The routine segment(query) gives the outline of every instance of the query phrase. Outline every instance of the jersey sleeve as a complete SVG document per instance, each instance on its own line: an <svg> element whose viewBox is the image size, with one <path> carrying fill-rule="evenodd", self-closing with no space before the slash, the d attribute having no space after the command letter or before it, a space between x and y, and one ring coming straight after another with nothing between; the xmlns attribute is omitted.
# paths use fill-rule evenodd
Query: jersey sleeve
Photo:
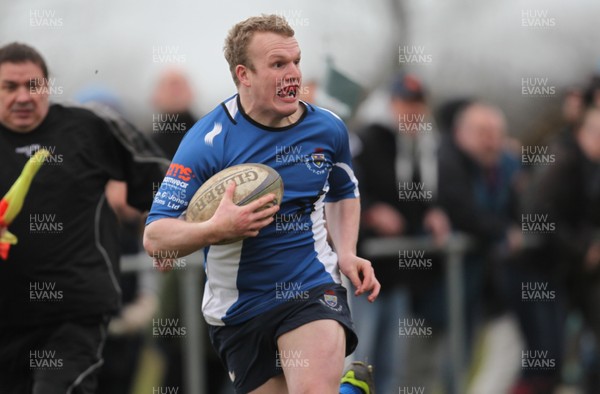
<svg viewBox="0 0 600 394"><path fill-rule="evenodd" d="M179 218L186 210L188 205L195 193L205 181L221 169L222 164L218 153L222 147L206 143L204 139L205 129L205 122L199 121L195 126L191 128L183 139L172 161L162 182L156 191L152 206L145 225L162 218Z"/></svg>
<svg viewBox="0 0 600 394"><path fill-rule="evenodd" d="M335 146L333 161L333 165L328 178L329 190L325 198L325 202L334 202L350 198L359 198L358 181L353 171L351 154L349 146L349 137L347 129L341 119L333 114L335 126L334 146Z"/></svg>

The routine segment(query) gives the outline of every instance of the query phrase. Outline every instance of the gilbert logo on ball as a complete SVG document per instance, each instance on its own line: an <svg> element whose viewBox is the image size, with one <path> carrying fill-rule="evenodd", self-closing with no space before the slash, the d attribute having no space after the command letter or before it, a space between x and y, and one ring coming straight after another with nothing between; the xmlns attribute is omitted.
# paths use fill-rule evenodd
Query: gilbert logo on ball
<svg viewBox="0 0 600 394"><path fill-rule="evenodd" d="M236 184L236 189L233 198L234 203L241 206L249 203L269 193L275 194L274 204L280 204L283 197L283 182L278 172L266 165L255 163L246 163L227 168L210 177L195 193L188 206L185 216L187 222L204 222L213 216L223 197L228 183L233 180ZM219 244L227 244L239 241L244 238L238 238L220 242Z"/></svg>

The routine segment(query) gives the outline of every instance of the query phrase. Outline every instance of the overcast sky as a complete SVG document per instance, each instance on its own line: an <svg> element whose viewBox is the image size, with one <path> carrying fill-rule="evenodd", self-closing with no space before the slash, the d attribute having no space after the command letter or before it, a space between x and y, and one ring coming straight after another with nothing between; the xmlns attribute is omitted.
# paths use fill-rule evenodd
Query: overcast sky
<svg viewBox="0 0 600 394"><path fill-rule="evenodd" d="M128 111L143 122L151 111L147 102L158 72L169 65L178 65L189 72L198 96L196 107L198 113L207 112L235 90L222 54L223 41L228 29L236 22L252 15L274 12L284 15L294 27L303 52L303 69L306 79L322 78L326 56L331 56L337 67L370 90L387 78L395 67L403 66L421 76L427 84L434 104L456 95L478 95L498 102L507 110L513 134L521 134L528 129L536 116L546 116L544 109L556 102L564 86L583 81L600 63L600 30L597 26L600 2L593 0L518 0L514 1L432 0L411 0L395 3L390 0L311 0L302 2L285 0L226 0L218 2L172 0L166 1L95 0L74 2L69 0L23 0L14 2L3 1L0 7L0 45L16 40L33 44L44 54L57 84L63 88L63 94L54 98L63 102L88 85L102 85L112 89L121 97ZM553 97L529 97L522 94L523 78L538 78L539 83L557 89ZM402 63L399 54L407 55Z"/></svg>

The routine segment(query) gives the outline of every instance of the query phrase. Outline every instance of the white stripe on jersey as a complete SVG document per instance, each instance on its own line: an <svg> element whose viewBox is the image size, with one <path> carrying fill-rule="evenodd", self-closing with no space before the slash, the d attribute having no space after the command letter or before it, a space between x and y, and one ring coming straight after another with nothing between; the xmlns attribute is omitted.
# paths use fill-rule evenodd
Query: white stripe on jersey
<svg viewBox="0 0 600 394"><path fill-rule="evenodd" d="M335 283L341 283L341 279L338 264L338 259L336 253L331 248L327 240L327 233L323 216L324 201L326 193L324 193L315 203L315 209L311 214L311 220L313 224L312 228L315 252L317 253L317 259L322 262L326 271L331 275L332 279ZM325 192L329 189L327 185Z"/></svg>
<svg viewBox="0 0 600 394"><path fill-rule="evenodd" d="M237 280L243 241L225 245L211 245L207 256L206 273L207 280L205 287L202 309L207 323L214 325L224 325L222 319L226 314L227 310L239 299L239 292L237 288Z"/></svg>
<svg viewBox="0 0 600 394"><path fill-rule="evenodd" d="M225 103L225 107L226 107L232 119L235 119L236 114L237 116L238 108L237 99L237 95L235 95L235 96Z"/></svg>
<svg viewBox="0 0 600 394"><path fill-rule="evenodd" d="M322 107L318 107L321 109L329 113L335 117L339 120L342 121L342 120L337 114L330 110Z"/></svg>
<svg viewBox="0 0 600 394"><path fill-rule="evenodd" d="M360 195L358 185L358 181L354 174L354 173L351 167L347 164L342 162L339 162L334 164L344 170L347 174L350 179L353 183L355 187L354 190L354 195L357 199Z"/></svg>

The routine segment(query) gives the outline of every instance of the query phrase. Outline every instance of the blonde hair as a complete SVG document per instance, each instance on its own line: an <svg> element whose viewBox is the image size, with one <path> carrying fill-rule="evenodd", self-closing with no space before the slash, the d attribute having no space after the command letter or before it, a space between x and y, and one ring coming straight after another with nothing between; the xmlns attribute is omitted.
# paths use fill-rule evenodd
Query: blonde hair
<svg viewBox="0 0 600 394"><path fill-rule="evenodd" d="M255 32L272 32L287 37L293 37L295 33L293 29L282 16L274 14L269 15L263 14L260 16L251 17L233 26L229 31L225 40L224 51L225 59L227 60L231 74L236 86L240 84L235 71L237 65L244 65L254 72L254 66L250 61L248 55L248 46Z"/></svg>

